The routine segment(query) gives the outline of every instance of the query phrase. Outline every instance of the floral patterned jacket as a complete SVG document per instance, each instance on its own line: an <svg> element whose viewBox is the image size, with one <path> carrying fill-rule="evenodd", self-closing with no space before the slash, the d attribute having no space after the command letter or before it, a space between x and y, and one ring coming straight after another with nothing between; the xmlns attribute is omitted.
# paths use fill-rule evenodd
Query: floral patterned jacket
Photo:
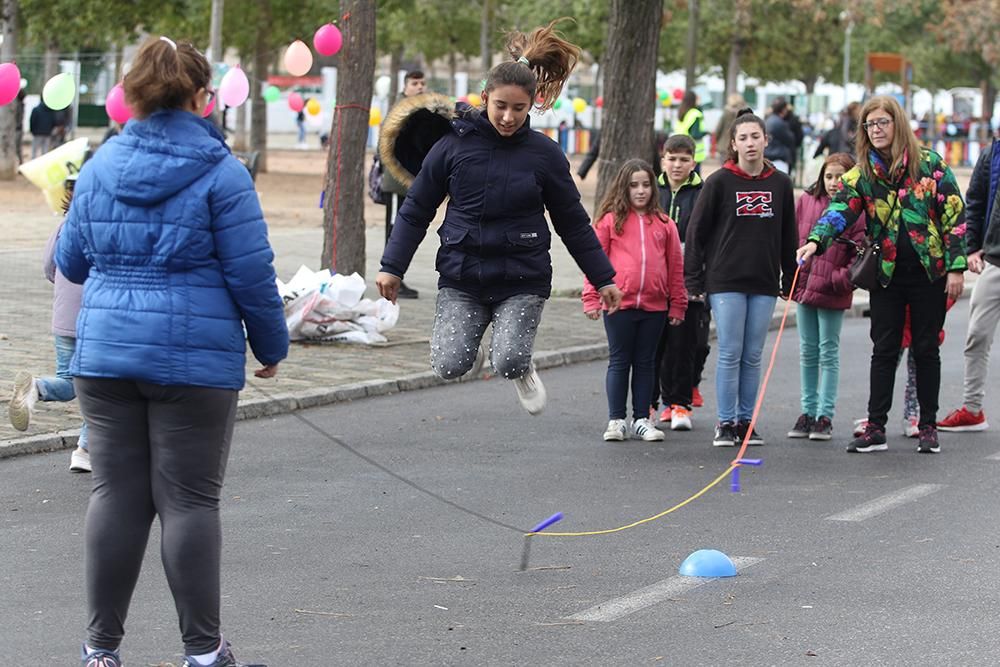
<svg viewBox="0 0 1000 667"><path fill-rule="evenodd" d="M896 247L901 221L905 221L912 245L932 282L952 271L967 270L964 202L952 171L934 151L921 150L918 179L914 181L907 173L905 156L899 172L890 176L886 165L877 153L870 151L869 159L875 175L873 180L865 179L857 165L842 176L844 186L809 233L808 240L818 243L820 253L838 236L853 225L862 213L867 213L867 233L881 246L882 258L878 279L884 287L890 283L895 267Z"/></svg>

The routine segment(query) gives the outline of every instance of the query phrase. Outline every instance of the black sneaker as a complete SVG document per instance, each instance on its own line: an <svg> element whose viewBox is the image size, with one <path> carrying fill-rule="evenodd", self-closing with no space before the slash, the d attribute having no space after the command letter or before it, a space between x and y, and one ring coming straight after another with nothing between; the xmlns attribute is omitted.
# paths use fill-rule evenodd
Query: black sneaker
<svg viewBox="0 0 1000 667"><path fill-rule="evenodd" d="M740 445L746 436L747 431L750 425L750 421L745 421L741 420L737 426L737 444ZM764 441L754 427L748 440L748 445L753 446L760 446L764 445Z"/></svg>
<svg viewBox="0 0 1000 667"><path fill-rule="evenodd" d="M888 450L884 428L870 422L866 424L863 432L847 446L847 452L854 453L865 453Z"/></svg>
<svg viewBox="0 0 1000 667"><path fill-rule="evenodd" d="M802 413L797 419L793 427L787 434L787 438L805 438L809 437L813 427L814 419L810 416Z"/></svg>
<svg viewBox="0 0 1000 667"><path fill-rule="evenodd" d="M825 416L822 416L816 419L808 436L810 440L821 441L829 441L832 437L832 423L831 419Z"/></svg>
<svg viewBox="0 0 1000 667"><path fill-rule="evenodd" d="M920 427L918 436L919 440L917 449L918 453L940 453L940 447L937 435L937 428L933 425L926 424Z"/></svg>
<svg viewBox="0 0 1000 667"><path fill-rule="evenodd" d="M713 446L720 447L734 447L737 443L737 435L735 423L728 421L724 421L717 425L713 441Z"/></svg>
<svg viewBox="0 0 1000 667"><path fill-rule="evenodd" d="M419 293L417 290L407 286L405 283L401 282L397 294L397 298L406 299L418 299Z"/></svg>

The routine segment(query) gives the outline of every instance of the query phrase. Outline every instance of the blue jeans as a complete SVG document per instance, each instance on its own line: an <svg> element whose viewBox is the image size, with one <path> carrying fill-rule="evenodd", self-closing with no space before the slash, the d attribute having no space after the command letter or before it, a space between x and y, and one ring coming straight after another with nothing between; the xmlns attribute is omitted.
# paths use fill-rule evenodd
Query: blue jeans
<svg viewBox="0 0 1000 667"><path fill-rule="evenodd" d="M710 306L715 319L719 352L718 356L716 378L717 409L719 422L735 422L739 420L750 421L757 397L762 353L776 300L774 296L729 292L709 294Z"/></svg>
<svg viewBox="0 0 1000 667"><path fill-rule="evenodd" d="M74 337L55 335L54 340L56 355L56 377L42 377L35 379L40 401L65 402L75 400L76 394L72 377L69 373L70 363L75 351L76 341ZM78 444L82 449L87 449L87 426L85 422L81 428Z"/></svg>
<svg viewBox="0 0 1000 667"><path fill-rule="evenodd" d="M632 405L633 419L647 418L654 392L655 378L655 357L658 344L666 319L666 311L653 312L633 309L619 311L612 315L603 315L609 348L609 361L606 379L606 388L609 410L609 419L624 419L626 415L626 406L631 373Z"/></svg>
<svg viewBox="0 0 1000 667"><path fill-rule="evenodd" d="M816 418L823 416L833 419L838 392L839 374L839 341L845 311L798 304L796 322L800 344L801 413Z"/></svg>

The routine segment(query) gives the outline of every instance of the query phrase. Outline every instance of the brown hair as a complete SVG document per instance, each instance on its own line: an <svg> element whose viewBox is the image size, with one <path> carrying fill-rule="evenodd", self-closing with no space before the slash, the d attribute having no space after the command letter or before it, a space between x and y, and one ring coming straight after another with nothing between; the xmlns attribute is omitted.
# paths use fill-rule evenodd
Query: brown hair
<svg viewBox="0 0 1000 667"><path fill-rule="evenodd" d="M686 153L693 156L696 151L696 143L689 135L683 134L674 134L667 139L663 147L661 156L670 153Z"/></svg>
<svg viewBox="0 0 1000 667"><path fill-rule="evenodd" d="M629 197L629 183L634 173L645 172L649 177L652 187L651 199L647 207L647 212L651 218L656 218L664 221L668 218L660 206L656 177L650 164L643 160L634 158L626 161L622 166L609 187L600 206L596 220L598 221L610 212L614 214L614 220L615 232L620 235L631 208Z"/></svg>
<svg viewBox="0 0 1000 667"><path fill-rule="evenodd" d="M766 136L766 126L763 120L754 114L751 108L745 107L737 112L734 121L730 127L727 150L727 159L734 162L738 162L738 154L733 146L738 126L747 123L756 123Z"/></svg>
<svg viewBox="0 0 1000 667"><path fill-rule="evenodd" d="M692 90L686 90L683 95L682 100L677 112L677 118L679 121L684 119L688 111L696 107L697 97L696 93Z"/></svg>
<svg viewBox="0 0 1000 667"><path fill-rule="evenodd" d="M539 96L538 109L545 110L552 108L561 93L563 85L575 66L581 54L581 49L568 41L555 29L555 25L566 18L553 20L548 26L536 28L528 35L515 31L508 33L506 37L506 48L513 60L498 64L488 72L483 90L488 93L501 85L516 85L522 87L533 101ZM523 62L522 58L527 60L527 65Z"/></svg>
<svg viewBox="0 0 1000 667"><path fill-rule="evenodd" d="M841 166L846 173L856 165L855 159L847 153L840 152L831 154L826 158L819 172L817 180L805 190L807 194L816 197L820 196L825 193L825 185L824 181L828 165L835 164Z"/></svg>
<svg viewBox="0 0 1000 667"><path fill-rule="evenodd" d="M200 89L209 87L211 79L211 68L206 58L189 43L174 43L166 38L153 37L146 41L139 50L123 82L126 101L137 118L142 119L161 109L183 109Z"/></svg>
<svg viewBox="0 0 1000 667"><path fill-rule="evenodd" d="M906 165L908 174L912 180L917 180L919 173L919 164L921 156L921 146L910 126L908 118L896 99L888 96L877 96L871 98L862 106L859 118L860 127L856 135L856 154L858 158L858 165L864 178L872 181L875 177L869 157L870 152L877 152L871 142L867 131L863 126L869 114L878 109L885 111L892 118L892 142L890 148L890 158L889 173L893 174L903 166L904 157L908 161Z"/></svg>

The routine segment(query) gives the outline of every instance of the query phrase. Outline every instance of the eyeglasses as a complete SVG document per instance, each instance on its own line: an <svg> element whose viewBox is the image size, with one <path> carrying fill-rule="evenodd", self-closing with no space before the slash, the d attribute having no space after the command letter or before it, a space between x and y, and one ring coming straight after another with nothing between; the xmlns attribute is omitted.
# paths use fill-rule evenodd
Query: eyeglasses
<svg viewBox="0 0 1000 667"><path fill-rule="evenodd" d="M862 127L867 131L871 131L876 127L883 130L893 123L892 119L886 118L881 118L879 119L862 123Z"/></svg>

